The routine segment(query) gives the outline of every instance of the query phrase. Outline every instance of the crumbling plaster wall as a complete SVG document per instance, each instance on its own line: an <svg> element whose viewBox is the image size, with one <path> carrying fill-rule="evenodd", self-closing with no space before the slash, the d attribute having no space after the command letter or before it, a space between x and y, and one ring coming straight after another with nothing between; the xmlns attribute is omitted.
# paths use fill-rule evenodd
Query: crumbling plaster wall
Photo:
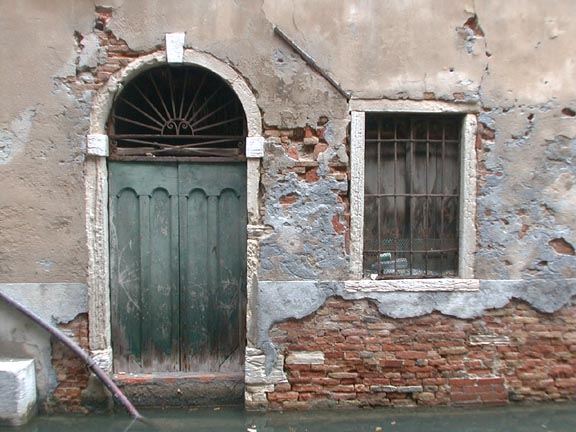
<svg viewBox="0 0 576 432"><path fill-rule="evenodd" d="M575 241L568 209L574 198L570 192L574 174L567 157L557 158L557 152L573 155L575 89L571 83L575 59L557 53L569 52L575 29L569 25L570 2L475 2L376 2L318 1L314 2L230 1L167 2L113 0L94 4L113 8L109 29L135 51L150 52L161 47L165 31L186 31L188 46L211 54L235 67L251 84L267 126L290 129L316 125L321 116L328 118L327 154L347 163L343 149L348 119L346 100L311 68L271 30L277 24L356 98L403 98L479 102L484 110L479 119L494 135L483 140L478 154L486 169L479 193L479 247L477 276L481 278L526 278L556 275L573 276L569 267L572 259L547 245L557 237L571 244ZM81 185L82 149L91 92L73 94L59 79L76 75L76 64L92 68L107 54L90 31L94 22L93 4L73 0L53 2L48 9L43 2L15 2L3 18L8 39L23 42L2 45L3 57L18 59L1 65L3 77L0 152L0 169L10 186L2 190L2 216L1 274L5 281L43 281L82 280L86 256L83 245ZM281 231L280 218L270 206L279 193L269 181L263 195L263 215L266 222ZM311 267L271 274L270 278L324 278L319 258ZM278 233L280 244L292 247L282 240L291 237L289 228ZM341 255L329 263L346 266ZM346 210L336 205L335 213L340 219ZM81 36L81 46L75 45L74 34ZM34 172L35 176L22 176L22 172ZM274 149L274 139L267 148ZM295 187L307 186L300 181Z"/></svg>
<svg viewBox="0 0 576 432"><path fill-rule="evenodd" d="M570 208L576 205L574 190L575 121L576 87L573 83L576 60L568 54L576 31L569 21L574 11L570 2L560 1L546 3L517 1L443 2L307 2L295 0L290 11L276 2L265 2L264 6L268 19L281 27L315 58L356 98L402 98L478 102L483 110L479 117L484 132L478 144L478 156L481 163L477 226L479 230L476 277L490 279L573 278L575 259L570 246L576 241L574 228L576 224ZM328 9L332 20L310 20ZM566 248L555 248L549 243L567 244Z"/></svg>
<svg viewBox="0 0 576 432"><path fill-rule="evenodd" d="M93 22L93 4L73 0L41 1L3 1L0 26L3 42L0 46L0 95L0 176L2 183L0 190L0 282L84 282L86 265L83 186L83 148L90 104L90 98L71 93L62 81L66 76L75 75L76 47L73 32L87 30Z"/></svg>
<svg viewBox="0 0 576 432"><path fill-rule="evenodd" d="M574 221L568 208L575 203L572 188L574 169L570 159L574 153L576 89L572 82L576 61L567 55L576 31L569 21L572 10L570 2L512 2L482 1L403 2L291 1L194 2L192 6L174 0L159 8L155 1L133 2L117 0L109 4L116 9L109 27L135 50L147 50L160 45L165 31L187 31L187 45L210 53L234 66L253 86L266 125L287 129L315 126L320 116L328 116L334 134L327 141L331 155L343 144L347 119L345 100L313 71L271 31L276 24L309 54L355 98L430 99L479 103L483 111L478 118L488 132L479 143L478 155L482 165L478 207L479 251L477 257L476 277L494 279L573 277L574 257L554 250L548 242L558 239L574 244ZM318 188L331 188L326 180L316 184L284 177L277 164L295 163L274 139L269 139L263 174L263 222L275 228L273 236L264 241L261 274L262 279L329 278L322 265L339 269L331 278L345 278L347 262L344 256L319 256L344 245L344 240L334 243L329 229L308 229L310 215L325 227L332 217L344 218L345 208L311 200L303 207L300 202L288 209L277 203L290 187L298 197L317 194ZM311 247L306 252L297 237L324 240L325 247ZM315 260L298 257L301 253L318 254ZM318 219L317 208L331 209ZM334 193L321 196L334 200Z"/></svg>
<svg viewBox="0 0 576 432"><path fill-rule="evenodd" d="M480 163L477 218L478 246L475 277L497 280L476 296L390 293L375 301L401 308L413 300L426 311L447 309L452 297L472 302L478 297L491 298L498 289L507 300L515 295L539 306L526 290L541 289L541 279L574 278L574 188L576 140L576 87L573 83L576 61L570 54L576 30L570 23L574 4L569 0L543 2L507 1L418 0L397 2L329 0L280 2L272 0L167 0L51 1L7 1L0 20L2 37L11 42L0 45L0 69L0 174L4 182L0 194L0 282L85 282L86 267L83 170L83 148L92 98L101 81L91 74L106 63L107 47L100 45L94 31L94 6L111 7L111 16L106 28L138 55L162 49L164 32L186 31L186 46L210 54L235 68L250 85L263 115L263 132L267 141L261 179L261 218L260 251L254 250L260 268L261 291L249 309L257 311L284 289L291 292L283 307L264 315L255 315L249 337L259 348L269 349L265 333L269 324L301 315L294 302L308 303L305 290L322 291L318 281L345 280L348 274L346 248L347 182L338 171L347 166L346 137L349 118L347 100L305 62L272 31L276 24L355 98L434 100L477 103L481 108L477 149ZM555 287L554 297L572 296L573 279ZM322 294L305 313L313 313L329 294ZM335 294L350 297L337 282ZM312 285L287 283L306 278ZM525 279L523 283L498 282L505 279ZM421 313L412 306L406 306L411 314ZM365 298L367 293L355 293L353 298Z"/></svg>

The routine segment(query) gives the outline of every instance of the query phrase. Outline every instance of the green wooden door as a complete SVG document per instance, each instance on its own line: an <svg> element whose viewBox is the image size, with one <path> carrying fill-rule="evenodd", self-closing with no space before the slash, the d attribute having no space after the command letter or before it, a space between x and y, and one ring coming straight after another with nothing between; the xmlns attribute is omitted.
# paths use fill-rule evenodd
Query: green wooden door
<svg viewBox="0 0 576 432"><path fill-rule="evenodd" d="M246 195L246 170L244 164L217 164L183 163L166 164L109 162L112 331L115 371L136 373L181 371L204 372L242 372L245 341Z"/></svg>

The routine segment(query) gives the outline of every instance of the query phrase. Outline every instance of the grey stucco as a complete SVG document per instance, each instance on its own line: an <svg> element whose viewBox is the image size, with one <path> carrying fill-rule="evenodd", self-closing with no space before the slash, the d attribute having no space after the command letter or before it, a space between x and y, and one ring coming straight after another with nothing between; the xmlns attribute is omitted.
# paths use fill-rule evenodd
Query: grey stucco
<svg viewBox="0 0 576 432"><path fill-rule="evenodd" d="M0 95L0 175L4 181L0 193L0 283L36 283L85 282L86 257L84 228L83 165L83 146L91 100L89 93L74 94L66 84L66 77L75 76L78 50L74 32L88 33L94 19L94 1L56 0L48 2L23 0L3 2L0 20L0 32L5 43L0 47L1 66Z"/></svg>
<svg viewBox="0 0 576 432"><path fill-rule="evenodd" d="M56 324L69 322L82 313L86 313L88 309L88 298L86 285L78 283L47 283L41 284L28 283L24 284L0 284L0 291L19 303L23 305L50 323Z"/></svg>
<svg viewBox="0 0 576 432"><path fill-rule="evenodd" d="M576 277L576 259L574 255L558 253L548 243L560 237L572 245L576 244L576 216L571 209L576 201L576 190L573 186L576 182L576 133L569 118L560 114L561 107L555 101L537 106L490 110L480 115L479 121L494 131L494 139L483 140L483 147L479 152L480 160L484 173L478 193L478 251L476 255L476 276L481 279L548 279L556 277L572 278Z"/></svg>
<svg viewBox="0 0 576 432"><path fill-rule="evenodd" d="M263 183L266 187L264 223L273 228L273 233L263 239L261 243L260 277L268 279L292 280L326 278L344 278L347 271L347 259L344 246L344 237L333 230L332 219L333 215L343 213L344 207L338 200L338 191L347 191L347 182L338 181L329 177L310 183L299 181L295 172L282 176L282 180L272 177L270 170ZM287 208L280 203L280 199L287 196L294 196L296 201Z"/></svg>

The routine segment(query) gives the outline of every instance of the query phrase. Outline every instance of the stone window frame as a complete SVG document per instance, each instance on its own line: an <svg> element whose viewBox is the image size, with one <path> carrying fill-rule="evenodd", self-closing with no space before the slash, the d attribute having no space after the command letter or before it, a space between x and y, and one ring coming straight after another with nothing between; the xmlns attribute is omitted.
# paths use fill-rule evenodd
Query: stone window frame
<svg viewBox="0 0 576 432"><path fill-rule="evenodd" d="M378 289L387 290L477 290L480 283L474 279L474 258L476 247L476 196L477 170L476 145L478 104L469 104L438 101L384 100L352 99L349 104L351 118L350 135L351 170L350 201L350 271L351 281L350 288L354 287L360 291ZM460 181L459 251L458 278L421 279L363 280L363 262L364 188L365 165L364 161L365 133L365 121L366 113L397 114L437 114L446 113L463 115L460 160L461 164Z"/></svg>

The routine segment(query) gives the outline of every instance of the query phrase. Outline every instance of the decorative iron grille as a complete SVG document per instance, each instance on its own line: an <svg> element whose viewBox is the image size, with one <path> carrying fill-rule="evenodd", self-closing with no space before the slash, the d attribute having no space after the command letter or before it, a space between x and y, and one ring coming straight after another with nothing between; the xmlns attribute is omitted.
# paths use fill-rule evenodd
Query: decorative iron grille
<svg viewBox="0 0 576 432"><path fill-rule="evenodd" d="M456 276L458 268L458 238L460 163L460 136L462 120L459 116L394 115L368 114L366 120L365 169L364 267L366 276L373 278L427 278Z"/></svg>
<svg viewBox="0 0 576 432"><path fill-rule="evenodd" d="M145 71L129 82L122 91L115 102L111 118L111 158L126 160L193 160L214 161L243 160L246 132L246 119L241 103L232 89L218 76L210 71L200 67L164 65Z"/></svg>

